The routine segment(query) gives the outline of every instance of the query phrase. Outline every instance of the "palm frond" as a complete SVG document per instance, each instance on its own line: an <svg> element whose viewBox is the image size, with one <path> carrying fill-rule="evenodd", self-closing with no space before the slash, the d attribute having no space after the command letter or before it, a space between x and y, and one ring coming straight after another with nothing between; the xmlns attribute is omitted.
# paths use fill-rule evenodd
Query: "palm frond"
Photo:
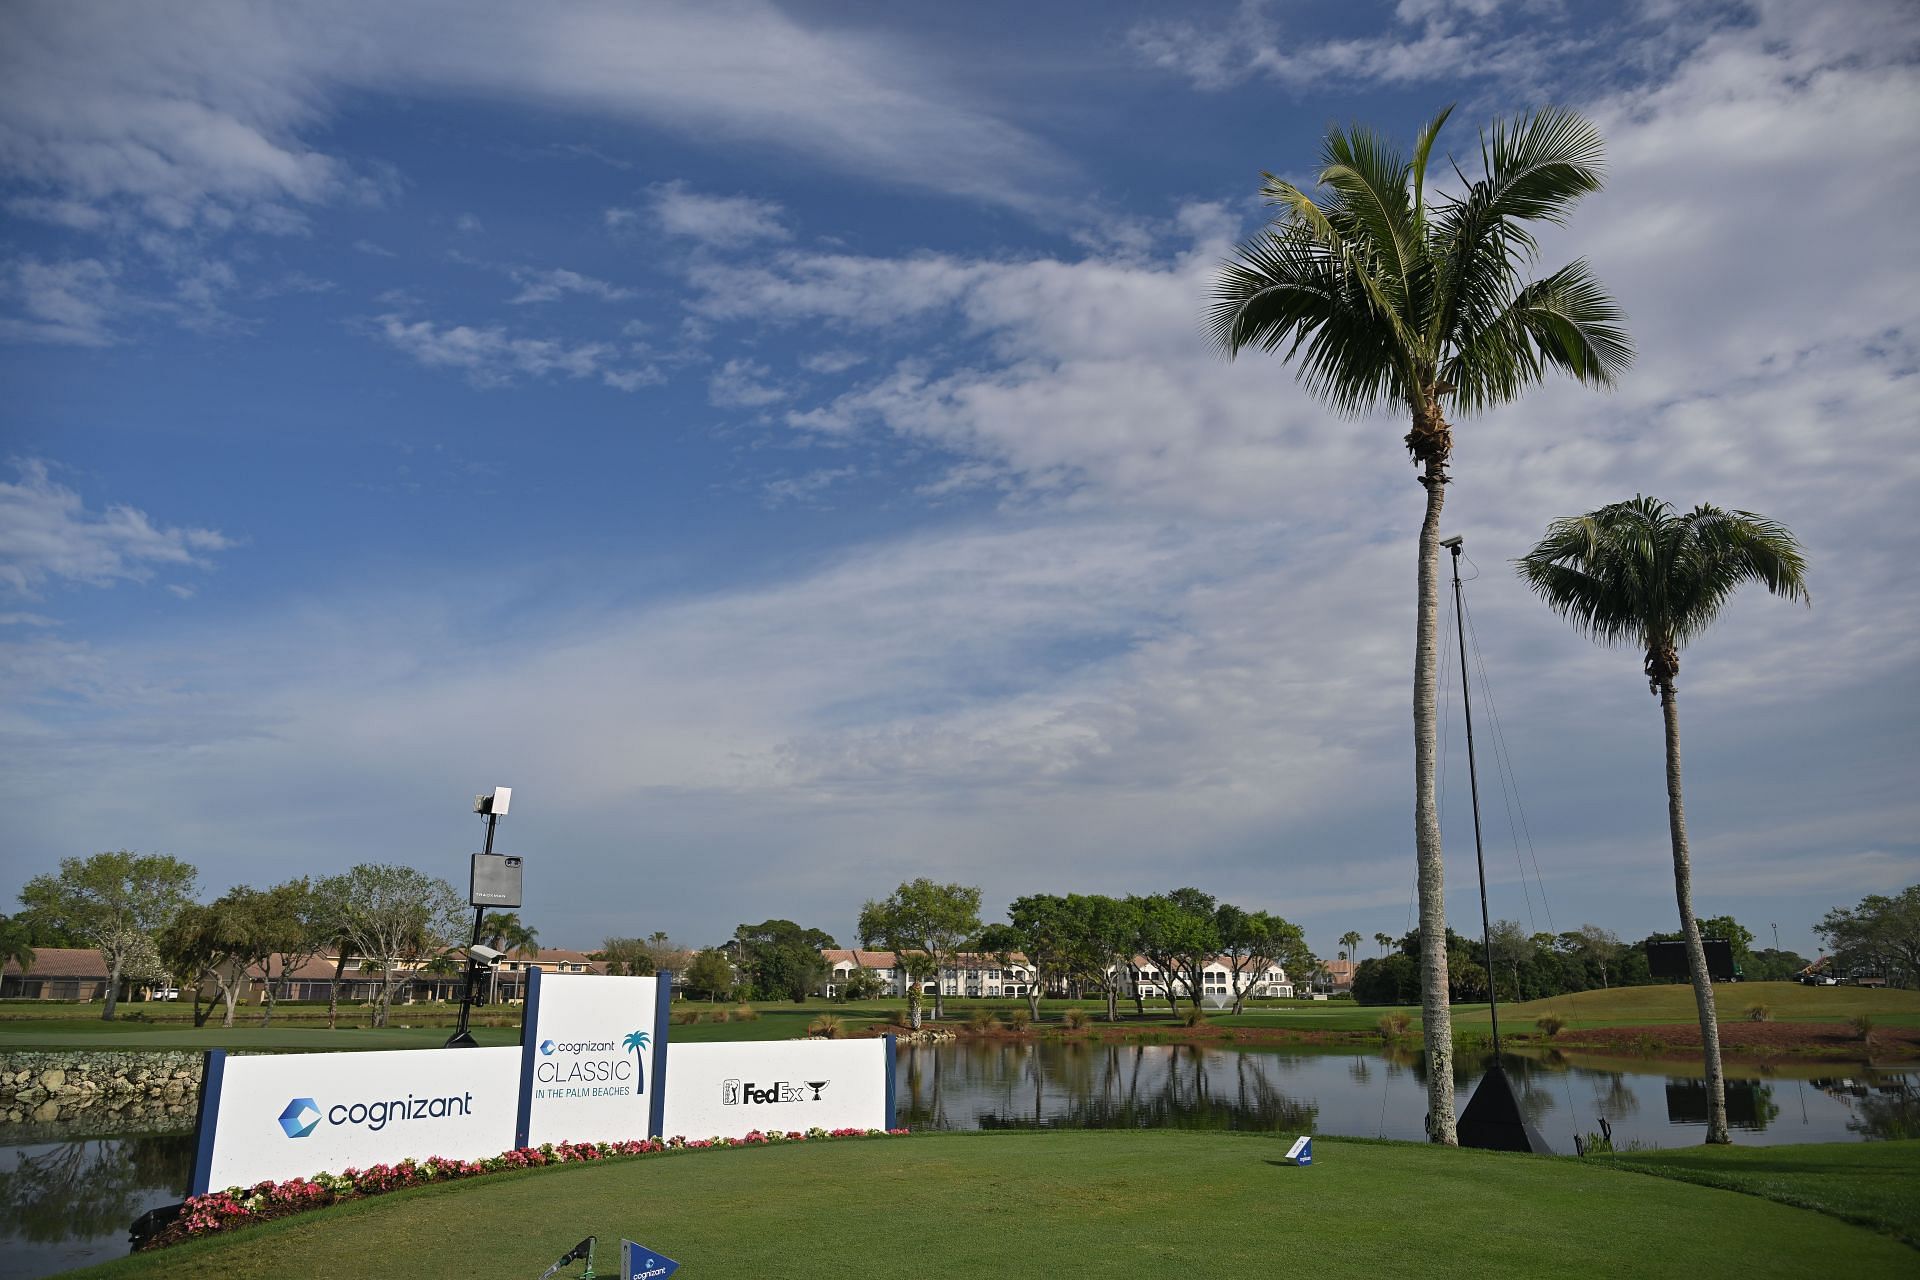
<svg viewBox="0 0 1920 1280"><path fill-rule="evenodd" d="M1310 391L1342 413L1362 414L1385 400L1407 398L1407 362L1397 318L1381 313L1378 297L1350 255L1336 255L1296 222L1240 246L1234 259L1222 264L1215 281L1207 325L1213 339L1229 356L1250 345L1271 351L1284 349L1287 359L1297 360L1299 378Z"/></svg>
<svg viewBox="0 0 1920 1280"><path fill-rule="evenodd" d="M1325 141L1319 183L1333 192L1333 209L1329 211L1333 223L1372 252L1377 261L1370 264L1378 289L1396 311L1404 303L1407 281L1419 254L1408 184L1412 164L1383 137L1371 129L1357 126L1329 133Z"/></svg>
<svg viewBox="0 0 1920 1280"><path fill-rule="evenodd" d="M1509 401L1528 385L1540 381L1549 367L1557 367L1589 385L1609 388L1631 363L1634 353L1622 312L1581 259L1524 287L1494 316L1473 330L1442 365L1443 376L1456 387L1456 404L1466 413Z"/></svg>
<svg viewBox="0 0 1920 1280"><path fill-rule="evenodd" d="M1661 500L1638 496L1584 515L1551 522L1542 541L1515 565L1520 576L1548 605L1601 644L1637 643L1648 650L1682 646L1710 626L1735 590L1747 582L1757 582L1784 599L1808 600L1805 557L1787 527L1755 513L1702 505L1683 515Z"/></svg>
<svg viewBox="0 0 1920 1280"><path fill-rule="evenodd" d="M1416 139L1411 169L1413 188L1413 218L1416 236L1423 233L1425 208L1424 203L1425 176L1433 144L1454 108L1454 104L1448 104L1422 129Z"/></svg>

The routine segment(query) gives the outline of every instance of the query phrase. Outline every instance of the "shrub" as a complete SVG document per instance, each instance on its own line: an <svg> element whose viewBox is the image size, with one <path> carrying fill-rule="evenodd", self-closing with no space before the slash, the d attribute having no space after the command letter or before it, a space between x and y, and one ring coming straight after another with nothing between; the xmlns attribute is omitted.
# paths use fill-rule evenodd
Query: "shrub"
<svg viewBox="0 0 1920 1280"><path fill-rule="evenodd" d="M752 1006L743 1004L733 1010L733 1016L735 1020L745 1022L757 1021L760 1015Z"/></svg>
<svg viewBox="0 0 1920 1280"><path fill-rule="evenodd" d="M1863 1043L1871 1043L1873 1030L1875 1025L1873 1019L1866 1015L1859 1015L1850 1019L1848 1024Z"/></svg>
<svg viewBox="0 0 1920 1280"><path fill-rule="evenodd" d="M1079 1030L1086 1028L1091 1020L1091 1015L1084 1009L1076 1007L1071 1007L1064 1012L1062 1018L1063 1023L1068 1029Z"/></svg>
<svg viewBox="0 0 1920 1280"><path fill-rule="evenodd" d="M911 1019L909 1010L903 1008L891 1012L888 1020L890 1025L897 1028L911 1028Z"/></svg>
<svg viewBox="0 0 1920 1280"><path fill-rule="evenodd" d="M1766 1022L1772 1019L1772 1011L1768 1005L1761 1003L1757 1003L1748 1007L1745 1012L1746 1016L1750 1021L1759 1022Z"/></svg>
<svg viewBox="0 0 1920 1280"><path fill-rule="evenodd" d="M686 1025L697 1023L699 1019L699 1012L695 1010L676 1010L671 1013L671 1023L675 1025Z"/></svg>
<svg viewBox="0 0 1920 1280"><path fill-rule="evenodd" d="M1410 1027L1410 1017L1403 1013L1390 1013L1382 1016L1376 1024L1380 1033L1385 1039L1397 1039L1406 1035Z"/></svg>
<svg viewBox="0 0 1920 1280"><path fill-rule="evenodd" d="M709 1016L710 1021L716 1023L728 1023L731 1019L731 1015L729 1010L723 1009L716 1009L711 1012Z"/></svg>
<svg viewBox="0 0 1920 1280"><path fill-rule="evenodd" d="M972 1030L984 1032L1001 1029L1001 1021L991 1009L979 1008L971 1012L968 1019L968 1025Z"/></svg>
<svg viewBox="0 0 1920 1280"><path fill-rule="evenodd" d="M810 1023L807 1029L807 1036L829 1039L845 1038L846 1028L842 1018L833 1014L821 1014Z"/></svg>
<svg viewBox="0 0 1920 1280"><path fill-rule="evenodd" d="M1029 1028L1031 1021L1030 1013L1025 1007L1012 1009L1008 1015L1007 1021L1010 1027L1017 1031L1024 1031Z"/></svg>
<svg viewBox="0 0 1920 1280"><path fill-rule="evenodd" d="M1186 1026L1191 1027L1202 1027L1208 1023L1208 1016L1205 1008L1197 1007L1190 1007L1183 1019Z"/></svg>
<svg viewBox="0 0 1920 1280"><path fill-rule="evenodd" d="M1643 1032L1635 1039L1633 1047L1640 1056L1653 1056L1667 1047L1665 1041L1648 1033Z"/></svg>
<svg viewBox="0 0 1920 1280"><path fill-rule="evenodd" d="M1547 1038L1552 1038L1565 1028L1566 1020L1559 1015L1548 1013L1537 1018L1535 1024L1537 1029Z"/></svg>

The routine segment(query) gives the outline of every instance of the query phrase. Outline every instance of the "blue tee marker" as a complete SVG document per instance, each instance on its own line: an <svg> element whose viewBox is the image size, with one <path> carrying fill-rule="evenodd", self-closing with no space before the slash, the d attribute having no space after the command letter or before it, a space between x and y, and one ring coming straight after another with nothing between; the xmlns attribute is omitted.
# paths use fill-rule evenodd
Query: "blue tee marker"
<svg viewBox="0 0 1920 1280"><path fill-rule="evenodd" d="M1312 1163L1311 1136L1303 1136L1296 1139L1287 1152L1285 1158L1298 1166L1310 1166Z"/></svg>
<svg viewBox="0 0 1920 1280"><path fill-rule="evenodd" d="M621 1280L663 1280L676 1272L680 1263L632 1241L623 1239L621 1243Z"/></svg>

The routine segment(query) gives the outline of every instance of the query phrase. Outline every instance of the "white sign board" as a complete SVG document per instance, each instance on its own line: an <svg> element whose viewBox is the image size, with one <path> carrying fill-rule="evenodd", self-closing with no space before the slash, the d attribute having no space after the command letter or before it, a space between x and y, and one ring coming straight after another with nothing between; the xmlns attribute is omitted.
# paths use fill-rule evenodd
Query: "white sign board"
<svg viewBox="0 0 1920 1280"><path fill-rule="evenodd" d="M672 1087L665 1099L664 1134L689 1138L740 1137L752 1131L891 1127L894 1054L891 1037L854 1040L812 1040L671 1045L667 1055Z"/></svg>
<svg viewBox="0 0 1920 1280"><path fill-rule="evenodd" d="M552 974L534 971L523 1026L521 1098L518 1130L521 1145L536 1146L550 1142L622 1141L660 1135L670 990L667 978Z"/></svg>
<svg viewBox="0 0 1920 1280"><path fill-rule="evenodd" d="M484 1159L513 1148L521 1070L521 1050L512 1047L234 1056L215 1051L209 1057L192 1194L411 1158Z"/></svg>

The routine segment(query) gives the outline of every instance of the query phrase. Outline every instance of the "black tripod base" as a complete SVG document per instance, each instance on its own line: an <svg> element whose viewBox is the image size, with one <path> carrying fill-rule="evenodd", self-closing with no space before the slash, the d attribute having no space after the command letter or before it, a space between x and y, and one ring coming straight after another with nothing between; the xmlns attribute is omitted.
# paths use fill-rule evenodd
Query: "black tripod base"
<svg viewBox="0 0 1920 1280"><path fill-rule="evenodd" d="M463 1028L458 1031L445 1042L443 1048L470 1047L478 1047L477 1042L467 1029Z"/></svg>
<svg viewBox="0 0 1920 1280"><path fill-rule="evenodd" d="M1535 1128L1525 1119L1510 1081L1501 1065L1496 1061L1483 1078L1457 1124L1458 1141L1462 1147L1552 1155L1551 1149Z"/></svg>

